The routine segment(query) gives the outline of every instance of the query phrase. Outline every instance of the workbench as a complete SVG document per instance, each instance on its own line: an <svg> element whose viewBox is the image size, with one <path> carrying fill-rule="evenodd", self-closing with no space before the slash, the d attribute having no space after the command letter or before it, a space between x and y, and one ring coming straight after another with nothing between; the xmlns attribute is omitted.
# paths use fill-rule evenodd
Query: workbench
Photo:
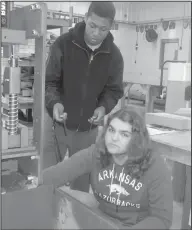
<svg viewBox="0 0 192 230"><path fill-rule="evenodd" d="M51 186L41 186L37 189L23 190L17 192L4 194L2 197L3 208L2 219L4 229L9 229L13 228L20 229L37 229L50 228L54 221L55 229L61 229L61 225L65 229L92 229L95 225L99 229L118 229L118 227L109 219L97 211L91 209L72 197L60 188L53 191ZM189 131L161 130L152 127L148 127L150 136L151 136L153 145L161 155L174 161L184 164L187 168L186 172L187 178L185 193L184 208L182 219L182 224L181 229L190 229L189 219L191 204L191 193L190 189L191 185L191 160L191 132ZM40 212L44 215L39 215Z"/></svg>
<svg viewBox="0 0 192 230"><path fill-rule="evenodd" d="M159 134L157 133L151 133L152 144L155 149L166 159L169 159L177 163L179 163L185 166L186 168L185 189L183 208L182 222L181 229L191 229L191 222L190 218L191 208L191 130L189 131L171 131L166 133L160 132Z"/></svg>

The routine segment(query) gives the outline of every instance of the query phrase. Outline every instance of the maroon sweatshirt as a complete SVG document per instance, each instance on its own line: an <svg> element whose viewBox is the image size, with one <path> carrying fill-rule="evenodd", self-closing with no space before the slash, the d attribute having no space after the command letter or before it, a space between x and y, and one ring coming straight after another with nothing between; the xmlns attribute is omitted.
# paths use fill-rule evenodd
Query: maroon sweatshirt
<svg viewBox="0 0 192 230"><path fill-rule="evenodd" d="M51 184L57 187L61 186L68 182L71 182L81 175L89 172L91 176L91 184L94 195L100 204L99 207L104 213L113 218L117 219L120 224L121 222L121 228L138 229L169 229L172 223L173 201L171 175L165 164L163 159L156 153L153 153L153 160L150 167L140 179L132 178L127 172L125 165L121 166L112 161L110 165L102 169L98 159L98 154L95 148L95 145L92 146L84 150L78 152L70 158L56 165L46 169L43 171L42 178L43 184Z"/></svg>

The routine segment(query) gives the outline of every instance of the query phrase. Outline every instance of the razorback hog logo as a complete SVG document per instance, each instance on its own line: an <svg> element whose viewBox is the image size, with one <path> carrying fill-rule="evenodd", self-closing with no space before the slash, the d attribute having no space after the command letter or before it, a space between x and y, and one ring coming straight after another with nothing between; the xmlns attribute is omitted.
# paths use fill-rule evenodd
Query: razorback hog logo
<svg viewBox="0 0 192 230"><path fill-rule="evenodd" d="M106 186L110 188L110 195L112 193L116 193L118 195L122 194L126 196L130 195L130 193L129 193L125 190L126 189L117 184L110 184L112 185L108 185Z"/></svg>

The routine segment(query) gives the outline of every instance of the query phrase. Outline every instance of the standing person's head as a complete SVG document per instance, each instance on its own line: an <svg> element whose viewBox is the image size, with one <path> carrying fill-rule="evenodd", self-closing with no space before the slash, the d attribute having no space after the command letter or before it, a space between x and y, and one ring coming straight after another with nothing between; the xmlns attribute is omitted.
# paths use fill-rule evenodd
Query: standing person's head
<svg viewBox="0 0 192 230"><path fill-rule="evenodd" d="M150 140L144 117L143 117L133 108L126 107L113 114L109 117L100 137L96 145L99 151L100 155L100 162L102 167L106 167L110 162L111 158L117 163L118 161L128 166L127 168L131 168L131 173L133 173L135 177L142 175L142 173L148 169L151 159L151 155Z"/></svg>
<svg viewBox="0 0 192 230"><path fill-rule="evenodd" d="M114 20L116 11L113 3L111 2L104 2L100 1L102 2L92 2L89 7L88 12L85 19L86 26L85 29L85 40L88 44L93 46L102 43L102 42L107 36L110 30Z"/></svg>

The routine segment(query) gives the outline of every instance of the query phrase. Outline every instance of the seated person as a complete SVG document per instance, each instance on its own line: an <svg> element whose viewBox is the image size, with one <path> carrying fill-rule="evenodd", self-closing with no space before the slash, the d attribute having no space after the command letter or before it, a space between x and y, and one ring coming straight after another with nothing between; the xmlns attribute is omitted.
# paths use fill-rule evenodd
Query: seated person
<svg viewBox="0 0 192 230"><path fill-rule="evenodd" d="M59 187L74 180L78 177L86 173L90 173L93 195L86 193L88 200L91 195L97 201L99 210L105 215L114 220L120 229L169 229L172 223L173 200L171 174L168 170L162 157L155 150L151 148L149 135L145 123L144 118L133 108L126 107L109 116L109 117L95 145L80 151L68 159L51 167L44 170L42 174L42 183L48 185L54 185L54 187ZM80 191L71 190L72 196L75 192L79 198Z"/></svg>

